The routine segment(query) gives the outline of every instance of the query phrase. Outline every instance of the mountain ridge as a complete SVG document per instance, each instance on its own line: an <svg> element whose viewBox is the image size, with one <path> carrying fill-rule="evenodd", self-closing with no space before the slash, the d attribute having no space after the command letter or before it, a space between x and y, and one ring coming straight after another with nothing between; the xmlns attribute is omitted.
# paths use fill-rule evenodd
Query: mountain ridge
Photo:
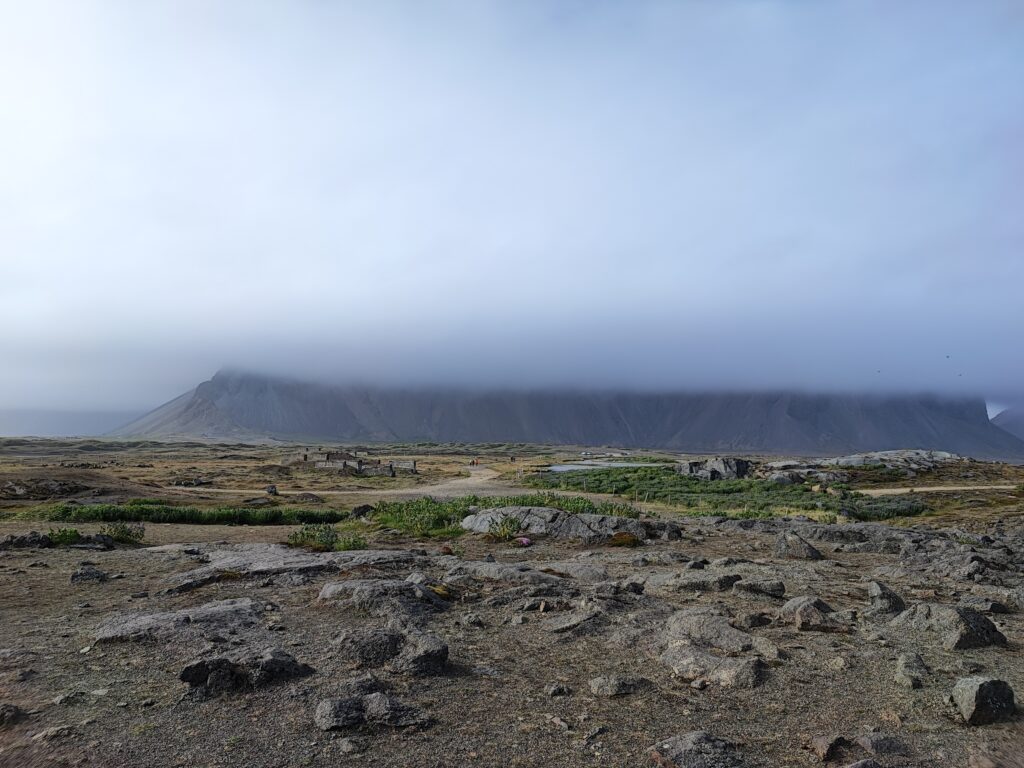
<svg viewBox="0 0 1024 768"><path fill-rule="evenodd" d="M946 450L976 457L1024 460L1024 442L989 421L983 399L909 395L810 394L793 392L671 393L536 391L475 391L446 388L409 389L312 383L251 373L223 371L204 383L111 433L116 436L258 439L264 438L374 442L522 442L568 445L605 445L626 448L660 448L692 452L790 453L812 455L906 448Z"/></svg>
<svg viewBox="0 0 1024 768"><path fill-rule="evenodd" d="M1024 407L1017 406L1008 408L1000 413L992 420L995 425L1019 439L1024 440Z"/></svg>

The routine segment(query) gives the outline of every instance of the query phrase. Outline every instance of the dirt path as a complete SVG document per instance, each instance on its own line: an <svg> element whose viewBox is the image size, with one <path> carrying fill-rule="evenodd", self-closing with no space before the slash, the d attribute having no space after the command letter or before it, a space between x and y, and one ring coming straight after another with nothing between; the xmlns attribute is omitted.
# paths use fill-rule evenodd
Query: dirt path
<svg viewBox="0 0 1024 768"><path fill-rule="evenodd" d="M961 486L915 486L863 489L857 490L865 495L874 497L915 493L928 493L997 490L1013 490L1018 486L1012 485L965 485Z"/></svg>
<svg viewBox="0 0 1024 768"><path fill-rule="evenodd" d="M417 498L428 495L437 498L448 498L470 495L503 494L516 491L516 487L501 480L498 472L488 467L469 467L469 477L459 477L431 485L392 489L386 488L359 488L347 490L294 489L278 491L281 497L292 496L308 492L321 496L340 497L360 497L373 496L397 499ZM175 487L165 489L199 495L212 494L241 495L257 495L265 493L265 487L255 488L212 488L203 486L194 488Z"/></svg>

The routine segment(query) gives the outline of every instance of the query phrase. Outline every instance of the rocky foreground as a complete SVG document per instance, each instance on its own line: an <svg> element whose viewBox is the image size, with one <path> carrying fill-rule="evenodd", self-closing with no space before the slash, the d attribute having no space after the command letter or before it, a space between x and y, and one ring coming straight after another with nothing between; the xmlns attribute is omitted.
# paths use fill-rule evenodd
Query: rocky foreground
<svg viewBox="0 0 1024 768"><path fill-rule="evenodd" d="M1024 537L1021 530L995 530L986 535L869 525L697 518L643 521L509 507L469 516L457 548L383 539L368 551L312 553L264 543L179 544L137 549L42 548L39 537L0 541L0 765L171 766L286 766L356 764L380 766L658 766L684 768L763 766L1017 766L1024 747L1014 693L1024 691L1021 609L1024 605ZM522 541L502 543L482 534L506 517L516 518Z"/></svg>

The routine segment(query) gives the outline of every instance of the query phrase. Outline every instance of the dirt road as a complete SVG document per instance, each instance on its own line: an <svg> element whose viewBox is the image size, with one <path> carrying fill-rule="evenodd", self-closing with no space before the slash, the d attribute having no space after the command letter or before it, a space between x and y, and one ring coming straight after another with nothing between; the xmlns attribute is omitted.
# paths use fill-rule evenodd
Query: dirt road
<svg viewBox="0 0 1024 768"><path fill-rule="evenodd" d="M972 491L1001 490L1013 490L1018 486L1012 485L965 485L961 486L913 486L866 489L860 489L859 492L865 495L874 497L915 493L967 492Z"/></svg>
<svg viewBox="0 0 1024 768"><path fill-rule="evenodd" d="M446 480L438 484L395 489L391 488L361 488L342 490L280 490L279 495L285 497L307 492L326 497L363 497L372 496L396 499L410 499L429 495L435 498L450 498L469 495L490 495L523 492L501 480L498 472L488 467L469 467L470 476ZM193 488L175 487L166 489L178 493L183 492L198 495L214 494L237 495L257 495L265 493L265 487L253 488L212 488L204 486Z"/></svg>

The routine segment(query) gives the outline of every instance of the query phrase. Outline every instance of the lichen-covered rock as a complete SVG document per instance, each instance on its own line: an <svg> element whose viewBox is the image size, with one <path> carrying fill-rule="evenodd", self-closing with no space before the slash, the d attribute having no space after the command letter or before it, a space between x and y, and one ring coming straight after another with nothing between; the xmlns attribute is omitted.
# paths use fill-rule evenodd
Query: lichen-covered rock
<svg viewBox="0 0 1024 768"><path fill-rule="evenodd" d="M958 650L1007 644L1006 638L987 617L971 609L954 606L946 606L935 603L920 603L902 612L891 621L888 626L912 631L937 633L941 635L943 646L949 650Z"/></svg>
<svg viewBox="0 0 1024 768"><path fill-rule="evenodd" d="M820 560L824 555L798 534L792 531L784 531L777 536L775 547L775 554L780 557L811 560Z"/></svg>
<svg viewBox="0 0 1024 768"><path fill-rule="evenodd" d="M725 687L752 688L761 684L765 680L766 664L759 658L742 658L722 657L688 645L670 645L660 654L659 660L669 668L675 676L689 681L705 679Z"/></svg>
<svg viewBox="0 0 1024 768"><path fill-rule="evenodd" d="M736 594L742 595L763 596L775 598L782 598L785 594L785 586L783 582L778 580L751 580L743 579L733 584L732 591Z"/></svg>
<svg viewBox="0 0 1024 768"><path fill-rule="evenodd" d="M407 580L385 579L353 579L344 581L327 583L321 590L318 597L322 601L336 601L344 607L356 609L387 618L391 618L397 613L415 613L425 610L438 610L447 607L448 603L440 595L440 591L429 584L417 584Z"/></svg>
<svg viewBox="0 0 1024 768"><path fill-rule="evenodd" d="M920 688L924 677L929 673L919 653L902 653L897 660L895 682L905 687L912 689Z"/></svg>
<svg viewBox="0 0 1024 768"><path fill-rule="evenodd" d="M743 763L735 753L734 747L727 741L714 737L703 731L697 731L680 735L660 742L652 746L649 751L652 762L660 768L743 768Z"/></svg>
<svg viewBox="0 0 1024 768"><path fill-rule="evenodd" d="M693 608L679 611L672 615L666 624L665 635L670 642L682 640L707 648L713 648L731 654L737 654L750 651L755 647L754 638L749 634L732 626L727 615L714 608Z"/></svg>
<svg viewBox="0 0 1024 768"><path fill-rule="evenodd" d="M406 635L404 646L400 654L392 662L391 667L394 671L414 675L428 675L439 674L445 671L449 654L448 644L435 635L422 632L413 632Z"/></svg>
<svg viewBox="0 0 1024 768"><path fill-rule="evenodd" d="M255 626L262 612L260 606L250 598L242 598L216 601L176 611L140 614L117 615L101 623L95 634L96 642L135 641L160 639L168 640L182 635L212 631L223 632Z"/></svg>
<svg viewBox="0 0 1024 768"><path fill-rule="evenodd" d="M639 677L602 676L594 678L589 681L589 688L594 695L605 697L613 697L629 695L645 688L651 684L647 679Z"/></svg>
<svg viewBox="0 0 1024 768"><path fill-rule="evenodd" d="M848 632L852 628L849 622L845 621L826 603L817 597L809 596L801 596L790 599L780 610L778 616L780 621L793 624L800 631L837 632Z"/></svg>
<svg viewBox="0 0 1024 768"><path fill-rule="evenodd" d="M1011 687L1005 681L979 676L958 679L953 689L951 696L953 702L964 721L970 725L981 725L1003 721L1011 718L1016 710L1014 693Z"/></svg>
<svg viewBox="0 0 1024 768"><path fill-rule="evenodd" d="M534 585L559 584L566 580L560 575L541 571L521 563L475 562L471 561L458 564L450 569L444 577L445 583L457 583L462 580L489 580L505 582L515 584L530 584Z"/></svg>
<svg viewBox="0 0 1024 768"><path fill-rule="evenodd" d="M905 604L902 598L884 583L877 581L871 581L868 585L868 596L871 604L865 614L867 616L877 616L897 614L905 610Z"/></svg>
<svg viewBox="0 0 1024 768"><path fill-rule="evenodd" d="M256 578L286 574L308 574L320 572L333 572L353 571L369 567L387 567L413 564L420 558L415 553L403 550L361 550L316 553L290 548L279 544L247 543L245 544L195 545L190 548L192 556L205 560L205 564L198 568L172 577L167 592L187 592L223 579ZM151 547L145 552L169 554L176 552L174 547Z"/></svg>

